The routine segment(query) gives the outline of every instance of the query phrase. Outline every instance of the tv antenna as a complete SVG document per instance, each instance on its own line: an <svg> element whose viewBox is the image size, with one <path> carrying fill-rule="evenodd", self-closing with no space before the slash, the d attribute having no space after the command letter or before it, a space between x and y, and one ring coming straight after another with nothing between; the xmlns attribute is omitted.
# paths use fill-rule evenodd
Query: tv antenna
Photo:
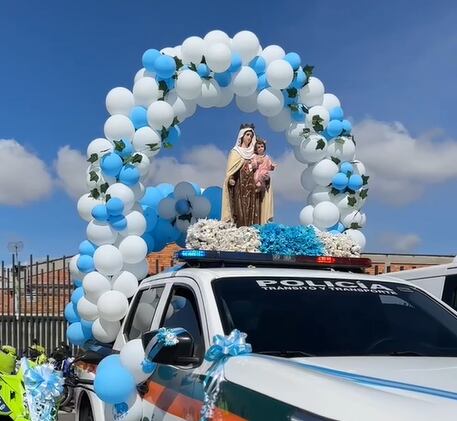
<svg viewBox="0 0 457 421"><path fill-rule="evenodd" d="M12 241L8 243L8 247L7 245L9 251L14 254L15 258L15 260L16 266L19 262L19 257L18 259L19 252L23 250L24 245L22 241Z"/></svg>

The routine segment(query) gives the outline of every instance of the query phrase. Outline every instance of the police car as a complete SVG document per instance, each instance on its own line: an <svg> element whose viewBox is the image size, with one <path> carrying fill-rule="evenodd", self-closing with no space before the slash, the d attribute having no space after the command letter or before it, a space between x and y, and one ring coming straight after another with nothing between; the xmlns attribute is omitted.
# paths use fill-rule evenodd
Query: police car
<svg viewBox="0 0 457 421"><path fill-rule="evenodd" d="M191 345L180 349L164 348L157 356L158 368L139 390L142 401L142 421L199 420L204 398L203 381L211 364L203 358L216 334L228 335L235 328L246 333L253 353L230 358L225 366L213 420L242 421L290 420L296 421L340 420L344 421L409 420L455 420L457 416L457 313L421 288L400 280L396 281L363 274L363 268L371 265L368 259L322 257L281 257L259 254L181 250L177 255L182 265L144 280L133 300L113 349L119 350L126 341L146 336L149 331L161 328L184 328L189 334ZM97 360L88 358L79 368L83 386L78 389L76 397L77 420L107 421L113 417L92 391L91 381Z"/></svg>

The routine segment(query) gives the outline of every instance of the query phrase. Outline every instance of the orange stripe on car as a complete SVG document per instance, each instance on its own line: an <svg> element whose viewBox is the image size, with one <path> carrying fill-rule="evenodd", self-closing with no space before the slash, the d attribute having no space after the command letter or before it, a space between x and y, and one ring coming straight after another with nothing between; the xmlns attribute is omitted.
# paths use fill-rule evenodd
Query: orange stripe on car
<svg viewBox="0 0 457 421"><path fill-rule="evenodd" d="M148 384L148 390L144 397L144 399L166 412L189 421L199 421L200 417L200 413L203 403L202 401L191 398L155 382L149 381ZM246 419L219 408L215 408L214 415L214 419L226 421L247 421Z"/></svg>

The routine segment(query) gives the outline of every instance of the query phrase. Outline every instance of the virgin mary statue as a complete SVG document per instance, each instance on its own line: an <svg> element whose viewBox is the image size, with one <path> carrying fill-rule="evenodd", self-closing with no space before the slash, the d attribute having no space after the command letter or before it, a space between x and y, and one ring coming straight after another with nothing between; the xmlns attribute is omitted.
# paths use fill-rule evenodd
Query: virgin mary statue
<svg viewBox="0 0 457 421"><path fill-rule="evenodd" d="M222 209L222 221L233 221L237 226L249 226L255 224L264 224L273 220L273 196L271 187L265 191L260 191L256 187L254 175L256 167L254 156L254 151L256 140L254 125L250 124L243 124L240 128L235 144L229 154L226 173L223 186Z"/></svg>

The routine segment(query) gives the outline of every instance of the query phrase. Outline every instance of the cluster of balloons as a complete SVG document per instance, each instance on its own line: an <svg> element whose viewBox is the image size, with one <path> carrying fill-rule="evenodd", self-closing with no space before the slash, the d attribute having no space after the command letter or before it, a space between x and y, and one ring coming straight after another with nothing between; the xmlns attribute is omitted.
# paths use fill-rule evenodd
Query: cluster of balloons
<svg viewBox="0 0 457 421"><path fill-rule="evenodd" d="M164 183L154 187L147 187L145 195L140 202L143 208L147 226L143 238L148 246L148 252L156 252L162 250L166 244L175 242L182 247L185 247L187 231L190 225L200 219L207 218L220 219L221 215L222 189L216 186L201 189L197 184L188 182L180 182L175 186Z"/></svg>

